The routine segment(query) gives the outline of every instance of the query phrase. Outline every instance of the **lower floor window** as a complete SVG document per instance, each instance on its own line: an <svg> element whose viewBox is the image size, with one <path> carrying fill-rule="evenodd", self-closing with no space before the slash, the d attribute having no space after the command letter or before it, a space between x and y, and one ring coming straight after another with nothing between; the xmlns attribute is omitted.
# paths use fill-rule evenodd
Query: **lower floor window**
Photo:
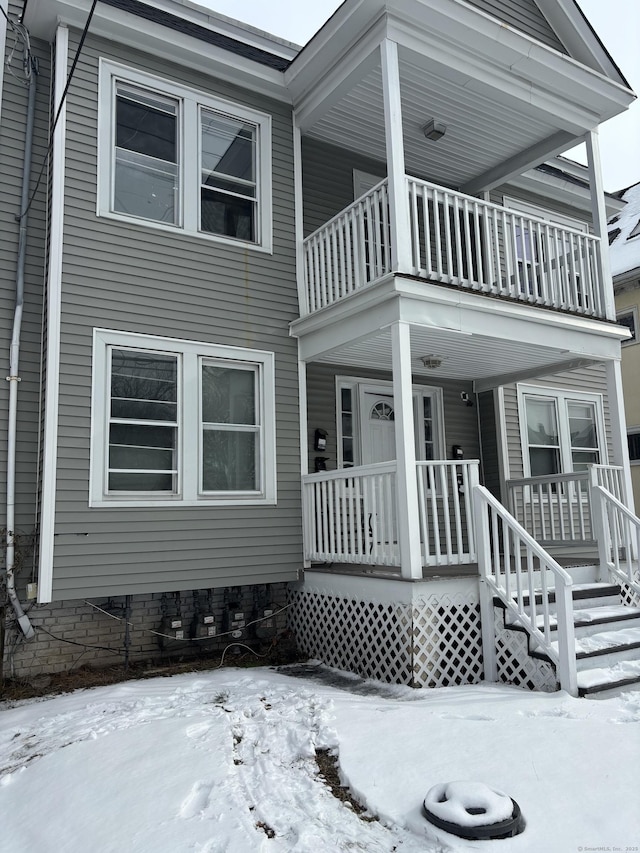
<svg viewBox="0 0 640 853"><path fill-rule="evenodd" d="M518 386L519 402L525 471L525 476L546 476L567 472L583 472L592 464L600 464L605 461L602 440L604 433L602 405L602 398L598 395L553 389Z"/></svg>
<svg viewBox="0 0 640 853"><path fill-rule="evenodd" d="M96 329L94 335L93 415L91 474L91 504L143 505L165 500L197 504L204 502L227 503L275 502L275 438L274 361L272 353Z"/></svg>

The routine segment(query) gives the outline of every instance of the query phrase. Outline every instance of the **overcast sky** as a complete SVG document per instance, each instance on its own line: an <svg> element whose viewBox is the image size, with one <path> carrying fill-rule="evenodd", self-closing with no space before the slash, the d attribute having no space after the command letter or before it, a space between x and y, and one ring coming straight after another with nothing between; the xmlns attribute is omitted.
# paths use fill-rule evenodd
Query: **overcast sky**
<svg viewBox="0 0 640 853"><path fill-rule="evenodd" d="M312 3L292 0L196 0L203 5L299 44L305 44L340 4L341 0L316 0ZM577 0L584 12L631 86L640 95L640 0ZM612 192L640 181L640 103L636 102L628 112L609 121L600 130L600 141L605 188ZM586 156L578 149L574 149L567 155L586 163Z"/></svg>

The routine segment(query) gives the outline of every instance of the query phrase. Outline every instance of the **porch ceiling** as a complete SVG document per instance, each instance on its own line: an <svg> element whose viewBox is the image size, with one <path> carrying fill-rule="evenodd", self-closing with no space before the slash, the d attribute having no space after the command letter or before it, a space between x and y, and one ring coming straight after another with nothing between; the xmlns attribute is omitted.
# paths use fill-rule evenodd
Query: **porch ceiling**
<svg viewBox="0 0 640 853"><path fill-rule="evenodd" d="M400 52L400 70L405 162L407 172L446 186L460 187L519 154L552 138L559 131L569 131L553 123L538 110L520 108L502 93L482 93L469 87L469 78L451 68L422 58L418 61L411 51L402 48ZM321 117L307 132L309 136L384 162L386 157L381 68L379 64ZM434 142L426 139L421 128L432 118L444 123L447 129L444 137ZM573 127L576 138L580 135L579 129Z"/></svg>
<svg viewBox="0 0 640 853"><path fill-rule="evenodd" d="M384 163L386 159L380 44L386 39L397 45L402 106L406 172L472 194L491 187L570 148L603 121L625 109L635 97L618 75L606 76L599 67L585 65L509 26L467 3L452 0L347 0L292 64L285 76L292 96L297 122L303 134L352 150ZM447 125L446 135L438 141L427 141L421 129L432 118Z"/></svg>
<svg viewBox="0 0 640 853"><path fill-rule="evenodd" d="M542 375L553 372L560 367L570 368L578 366L578 355L562 349L528 344L515 340L499 340L487 336L462 334L449 329L429 328L411 326L412 370L414 374L437 381L444 379L474 381L480 386L492 386L499 377ZM366 339L346 345L316 358L317 362L391 371L392 363L391 330L386 329ZM421 359L430 354L443 360L441 366L435 369L426 369ZM587 363L589 359L579 360Z"/></svg>

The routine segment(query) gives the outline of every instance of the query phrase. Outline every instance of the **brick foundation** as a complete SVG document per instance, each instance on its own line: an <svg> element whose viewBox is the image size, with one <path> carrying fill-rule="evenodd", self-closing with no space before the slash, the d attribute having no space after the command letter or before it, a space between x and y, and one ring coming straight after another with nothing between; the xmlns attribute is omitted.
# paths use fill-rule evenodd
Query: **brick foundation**
<svg viewBox="0 0 640 853"><path fill-rule="evenodd" d="M124 662L126 640L125 597L115 597L111 599L65 600L45 605L24 605L36 633L34 640L26 641L13 617L13 611L8 606L3 667L6 678L28 679L38 675L66 672L80 666L104 667ZM232 589L199 590L199 632L205 635L203 639L189 640L196 604L193 592L140 595L130 596L129 635L128 655L131 661L165 662L172 659L193 657L205 653L220 654L224 648L234 642L232 635L218 636L230 625L225 616L233 603L234 614L243 612L246 622L253 621L256 606L264 609L267 590L270 608L276 610L286 605L287 584L281 583L267 586L245 586ZM275 617L275 629L280 633L287 625L287 614L284 610ZM237 642L256 640L255 627L244 629ZM216 632L214 637L205 636L211 622L204 624L203 615L213 615ZM178 617L178 605L183 629L172 629L169 623ZM176 638L177 630L184 630L184 639ZM160 637L151 632L167 633L171 637Z"/></svg>

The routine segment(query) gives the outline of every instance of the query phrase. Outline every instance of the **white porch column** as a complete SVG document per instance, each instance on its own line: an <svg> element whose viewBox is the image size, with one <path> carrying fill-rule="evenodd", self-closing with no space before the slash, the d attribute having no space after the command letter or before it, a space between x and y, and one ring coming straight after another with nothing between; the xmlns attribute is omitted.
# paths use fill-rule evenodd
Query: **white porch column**
<svg viewBox="0 0 640 853"><path fill-rule="evenodd" d="M613 451L613 464L623 466L623 478L626 495L626 504L628 508L635 512L634 499L631 476L628 448L623 392L621 366L620 360L606 362L606 371L607 391L610 414Z"/></svg>
<svg viewBox="0 0 640 853"><path fill-rule="evenodd" d="M594 232L600 239L600 269L604 290L604 306L607 319L615 320L615 306L609 254L607 219L604 191L600 159L598 130L594 130L585 135L588 163L591 200Z"/></svg>
<svg viewBox="0 0 640 853"><path fill-rule="evenodd" d="M411 237L409 215L409 203L405 170L398 51L397 43L385 38L380 44L384 108L391 237L391 252L392 270L407 273L412 271Z"/></svg>
<svg viewBox="0 0 640 853"><path fill-rule="evenodd" d="M396 458L397 462L397 499L398 531L402 578L422 578L422 559L419 526L418 501L412 383L410 337L410 325L404 322L397 322L391 326L395 425Z"/></svg>

